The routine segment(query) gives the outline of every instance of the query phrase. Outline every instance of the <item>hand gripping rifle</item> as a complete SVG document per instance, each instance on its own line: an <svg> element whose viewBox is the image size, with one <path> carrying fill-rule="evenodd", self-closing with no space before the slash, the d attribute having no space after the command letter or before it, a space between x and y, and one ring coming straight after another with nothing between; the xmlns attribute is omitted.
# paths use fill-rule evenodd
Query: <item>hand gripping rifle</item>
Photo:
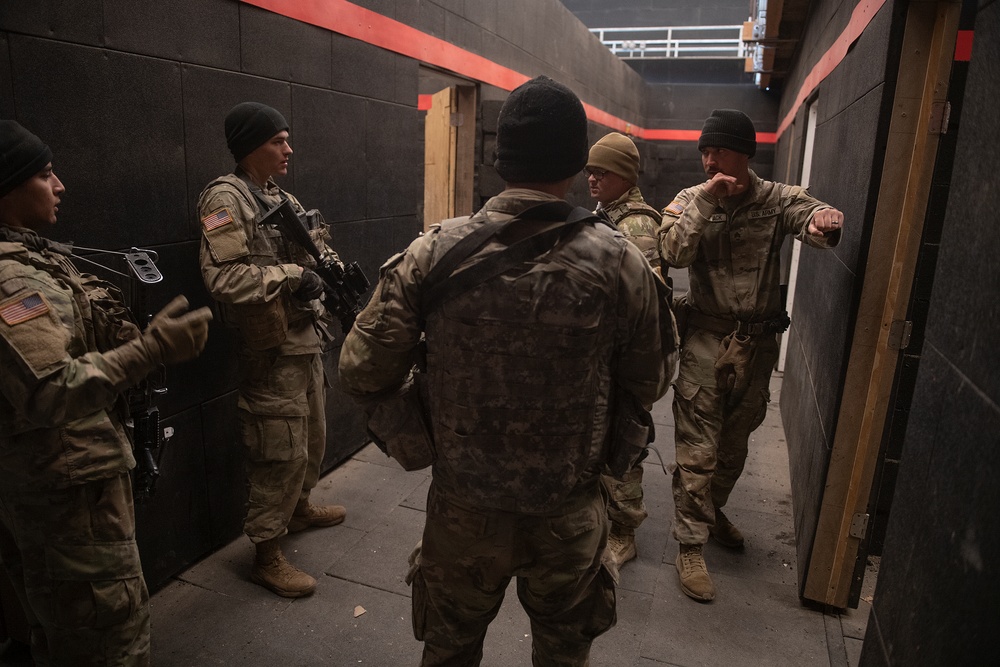
<svg viewBox="0 0 1000 667"><path fill-rule="evenodd" d="M143 380L123 392L123 411L127 409L126 421L136 463L133 482L133 497L138 504L147 501L154 495L157 478L160 474L156 453L161 453L160 447L172 436L173 428L160 429L159 409L155 404L156 397L167 393L165 370L162 366ZM100 267L120 277L116 282L122 283L121 294L128 315L124 316L142 329L151 317L148 307L145 286L161 282L164 278L155 265L158 256L155 251L136 248L124 253L92 248L86 248L76 245L74 249L121 255L126 262L129 272L125 273L76 254L74 258Z"/></svg>
<svg viewBox="0 0 1000 667"><path fill-rule="evenodd" d="M323 302L328 311L338 318L345 334L349 331L364 305L362 298L370 286L369 281L357 262L343 266L331 256L323 254L309 235L306 224L295 211L290 201L286 198L279 204L267 212L261 220L261 224L274 225L285 238L299 246L315 259L317 266L313 269L326 283Z"/></svg>

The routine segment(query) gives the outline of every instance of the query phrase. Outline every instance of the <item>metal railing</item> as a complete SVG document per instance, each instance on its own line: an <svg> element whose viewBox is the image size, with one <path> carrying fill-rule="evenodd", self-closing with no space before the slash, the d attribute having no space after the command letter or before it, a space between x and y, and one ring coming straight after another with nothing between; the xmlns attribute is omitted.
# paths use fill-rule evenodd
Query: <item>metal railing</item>
<svg viewBox="0 0 1000 667"><path fill-rule="evenodd" d="M659 59L682 58L717 59L741 59L748 56L753 47L742 41L743 25L729 25L664 27L640 27L594 28L590 29L613 53L623 59Z"/></svg>

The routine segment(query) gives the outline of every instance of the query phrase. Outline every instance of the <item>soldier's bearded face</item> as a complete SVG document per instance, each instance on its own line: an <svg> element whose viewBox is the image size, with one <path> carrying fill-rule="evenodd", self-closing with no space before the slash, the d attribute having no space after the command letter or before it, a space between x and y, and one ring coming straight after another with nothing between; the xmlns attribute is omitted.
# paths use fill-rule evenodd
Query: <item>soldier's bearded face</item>
<svg viewBox="0 0 1000 667"><path fill-rule="evenodd" d="M709 146L701 150L704 171L710 180L716 173L720 173L737 178L742 177L748 169L749 156L730 149Z"/></svg>
<svg viewBox="0 0 1000 667"><path fill-rule="evenodd" d="M599 202L604 205L614 202L630 189L631 184L616 173L596 168L586 170L590 195Z"/></svg>
<svg viewBox="0 0 1000 667"><path fill-rule="evenodd" d="M0 200L0 210L6 223L38 231L56 222L60 196L66 189L53 171L51 162L41 171L18 186Z"/></svg>

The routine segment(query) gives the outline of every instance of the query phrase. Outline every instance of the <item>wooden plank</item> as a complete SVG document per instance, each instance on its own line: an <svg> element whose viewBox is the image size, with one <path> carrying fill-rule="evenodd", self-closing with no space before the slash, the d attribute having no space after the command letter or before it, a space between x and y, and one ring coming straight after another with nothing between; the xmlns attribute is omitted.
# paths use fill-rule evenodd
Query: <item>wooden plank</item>
<svg viewBox="0 0 1000 667"><path fill-rule="evenodd" d="M446 218L452 217L453 203L453 173L454 165L452 139L452 130L450 121L453 91L450 87L433 94L431 107L427 112L425 119L424 202L424 230Z"/></svg>
<svg viewBox="0 0 1000 667"><path fill-rule="evenodd" d="M890 324L905 317L923 225L938 139L928 131L932 104L945 100L961 5L958 1L913 0L909 5L904 35L903 62L897 80L889 137L861 297L825 488L802 597L841 609L847 605L851 579L862 539L850 535L853 516L867 510L899 353L888 346Z"/></svg>
<svg viewBox="0 0 1000 667"><path fill-rule="evenodd" d="M453 216L472 214L474 191L476 127L477 95L477 87L471 86L457 86L457 104L458 124L456 128L457 140L455 157L454 210Z"/></svg>

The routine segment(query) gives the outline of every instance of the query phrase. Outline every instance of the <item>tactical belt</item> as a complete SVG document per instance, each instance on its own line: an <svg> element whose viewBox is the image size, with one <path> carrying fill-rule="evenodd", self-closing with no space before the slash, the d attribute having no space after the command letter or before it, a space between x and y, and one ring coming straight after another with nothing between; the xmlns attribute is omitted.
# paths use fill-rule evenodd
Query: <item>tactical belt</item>
<svg viewBox="0 0 1000 667"><path fill-rule="evenodd" d="M786 311L779 316L769 320L758 322L748 322L729 320L708 315L694 309L690 309L687 315L688 324L715 333L726 335L733 333L752 336L780 333L786 331L790 323L790 319Z"/></svg>

